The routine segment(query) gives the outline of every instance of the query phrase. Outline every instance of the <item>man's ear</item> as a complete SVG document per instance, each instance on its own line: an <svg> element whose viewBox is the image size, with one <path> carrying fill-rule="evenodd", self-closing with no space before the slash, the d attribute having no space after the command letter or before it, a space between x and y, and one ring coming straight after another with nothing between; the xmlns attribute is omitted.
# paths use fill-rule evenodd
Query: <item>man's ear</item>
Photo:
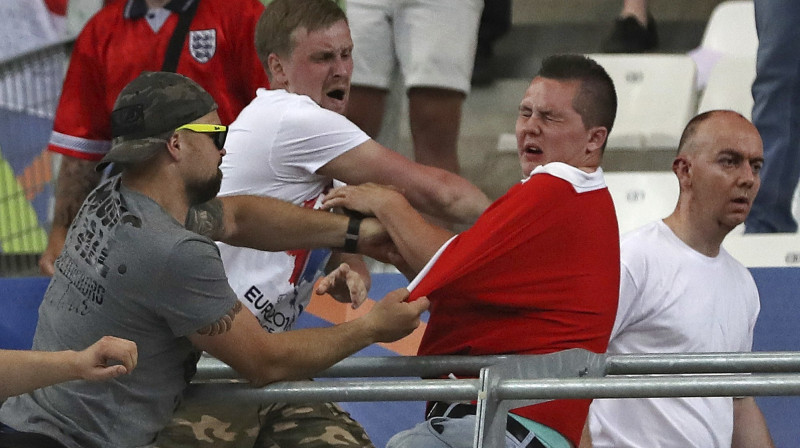
<svg viewBox="0 0 800 448"><path fill-rule="evenodd" d="M589 129L588 134L587 151L590 153L594 153L596 154L601 152L603 147L606 142L608 135L608 130L603 126L597 126Z"/></svg>
<svg viewBox="0 0 800 448"><path fill-rule="evenodd" d="M271 87L274 88L285 88L288 84L288 77L284 70L281 57L275 53L270 53L267 60L267 63L270 75Z"/></svg>
<svg viewBox="0 0 800 448"><path fill-rule="evenodd" d="M182 155L181 150L182 143L179 135L177 132L173 132L171 136L167 140L167 144L166 142L168 152L172 158L176 161L180 160Z"/></svg>
<svg viewBox="0 0 800 448"><path fill-rule="evenodd" d="M678 179L681 189L691 186L691 178L690 174L691 170L691 160L684 155L678 155L674 160L672 164L672 170L676 175Z"/></svg>

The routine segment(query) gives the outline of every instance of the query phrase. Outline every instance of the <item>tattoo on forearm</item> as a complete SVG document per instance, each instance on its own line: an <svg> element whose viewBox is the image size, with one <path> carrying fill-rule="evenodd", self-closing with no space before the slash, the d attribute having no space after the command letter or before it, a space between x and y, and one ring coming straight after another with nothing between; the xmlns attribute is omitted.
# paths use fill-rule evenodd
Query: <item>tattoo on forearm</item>
<svg viewBox="0 0 800 448"><path fill-rule="evenodd" d="M198 334L206 336L213 336L227 332L232 328L235 317L240 311L242 307L241 302L237 301L235 305L228 311L228 313L216 322L202 328L197 331Z"/></svg>
<svg viewBox="0 0 800 448"><path fill-rule="evenodd" d="M64 155L57 181L56 202L52 226L57 227L68 227L78 212L82 204L88 195L98 184L102 175L94 170L97 163Z"/></svg>
<svg viewBox="0 0 800 448"><path fill-rule="evenodd" d="M188 213L185 225L187 229L216 240L223 234L224 226L223 202L216 198L202 204L192 207Z"/></svg>

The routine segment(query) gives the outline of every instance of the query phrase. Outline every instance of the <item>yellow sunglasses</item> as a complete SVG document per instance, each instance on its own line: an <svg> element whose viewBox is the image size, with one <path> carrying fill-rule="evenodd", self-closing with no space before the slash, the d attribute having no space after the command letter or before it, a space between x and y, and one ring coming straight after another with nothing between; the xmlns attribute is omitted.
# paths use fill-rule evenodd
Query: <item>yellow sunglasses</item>
<svg viewBox="0 0 800 448"><path fill-rule="evenodd" d="M176 131L184 129L200 133L205 133L209 134L218 150L222 150L226 139L228 127L223 125L209 124L187 124L177 128Z"/></svg>

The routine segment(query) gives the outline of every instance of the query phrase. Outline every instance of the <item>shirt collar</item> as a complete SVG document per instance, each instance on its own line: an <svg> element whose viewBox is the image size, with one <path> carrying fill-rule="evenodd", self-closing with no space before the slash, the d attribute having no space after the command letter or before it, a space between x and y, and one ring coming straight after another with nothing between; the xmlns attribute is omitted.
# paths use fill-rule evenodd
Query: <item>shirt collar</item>
<svg viewBox="0 0 800 448"><path fill-rule="evenodd" d="M582 193L606 188L602 167L598 167L594 172L588 173L570 165L560 162L550 162L550 163L538 166L531 172L530 176L522 181L523 183L527 181L534 175L543 173L548 174L566 181L572 185L576 192Z"/></svg>
<svg viewBox="0 0 800 448"><path fill-rule="evenodd" d="M127 4L123 11L124 18L129 19L136 19L144 17L148 10L148 8L145 0L128 0ZM194 1L201 1L199 0L172 0L163 7L172 12L180 14L189 8Z"/></svg>

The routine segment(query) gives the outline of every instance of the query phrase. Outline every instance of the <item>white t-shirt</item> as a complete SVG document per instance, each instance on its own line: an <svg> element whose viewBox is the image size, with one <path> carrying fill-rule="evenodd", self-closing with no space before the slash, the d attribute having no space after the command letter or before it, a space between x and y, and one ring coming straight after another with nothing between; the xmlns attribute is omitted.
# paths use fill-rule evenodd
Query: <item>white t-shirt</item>
<svg viewBox="0 0 800 448"><path fill-rule="evenodd" d="M656 221L623 236L621 243L621 281L618 311L608 350L608 354L641 353L746 352L752 349L753 330L760 308L759 298L755 283L749 271L723 249L713 258L701 254L684 244L663 221ZM691 398L623 399L595 399L590 407L589 423L594 447L707 448L731 446L733 426L733 403L730 397L697 397Z"/></svg>
<svg viewBox="0 0 800 448"><path fill-rule="evenodd" d="M42 117L51 117L58 99L57 95L50 101L51 93L60 91L63 75L63 68L69 58L65 51L41 54L34 60L29 58L26 62L0 74L0 108L21 112ZM43 0L0 0L0 61L31 52L56 42L64 37L64 17L50 12Z"/></svg>
<svg viewBox="0 0 800 448"><path fill-rule="evenodd" d="M64 17L51 13L43 0L6 0L0 2L0 34L3 44L0 48L0 61L45 46L63 38Z"/></svg>
<svg viewBox="0 0 800 448"><path fill-rule="evenodd" d="M284 90L259 89L254 100L244 109L230 127L225 147L227 153L222 162L223 179L220 196L240 195L244 194L275 197L305 207L314 208L332 183L332 179L315 173L318 169L345 152L367 141L370 137L343 116L323 108L306 96L289 93ZM285 252L268 252L218 243L225 268L231 285L242 303L253 312L267 331L280 332L289 329L310 300L312 288L328 260L330 253L329 249L305 250Z"/></svg>

